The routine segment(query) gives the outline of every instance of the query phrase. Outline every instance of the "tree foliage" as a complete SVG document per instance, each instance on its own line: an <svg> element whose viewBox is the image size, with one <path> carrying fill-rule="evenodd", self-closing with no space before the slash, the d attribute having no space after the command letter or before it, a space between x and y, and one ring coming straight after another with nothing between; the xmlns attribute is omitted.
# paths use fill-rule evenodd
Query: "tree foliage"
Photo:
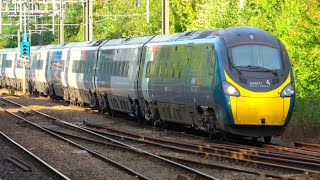
<svg viewBox="0 0 320 180"><path fill-rule="evenodd" d="M285 45L289 53L293 67L294 75L296 80L297 96L305 98L320 97L320 11L320 2L309 0L283 0L271 1L267 0L245 1L245 5L243 9L239 8L239 1L227 0L208 0L202 4L196 19L191 24L188 28L191 29L203 29L215 27L220 28L246 25L258 27L270 32L279 38Z"/></svg>

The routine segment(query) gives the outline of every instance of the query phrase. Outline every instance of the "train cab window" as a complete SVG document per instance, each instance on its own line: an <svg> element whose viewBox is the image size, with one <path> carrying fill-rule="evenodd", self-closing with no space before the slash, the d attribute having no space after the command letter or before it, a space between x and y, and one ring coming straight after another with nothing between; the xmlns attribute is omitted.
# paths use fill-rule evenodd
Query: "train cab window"
<svg viewBox="0 0 320 180"><path fill-rule="evenodd" d="M239 46L236 46L231 48L232 61L235 66L246 66L244 67L253 66L257 66L269 69L276 70L280 70L281 68L281 62L280 53L278 49L269 46L261 45L243 45Z"/></svg>

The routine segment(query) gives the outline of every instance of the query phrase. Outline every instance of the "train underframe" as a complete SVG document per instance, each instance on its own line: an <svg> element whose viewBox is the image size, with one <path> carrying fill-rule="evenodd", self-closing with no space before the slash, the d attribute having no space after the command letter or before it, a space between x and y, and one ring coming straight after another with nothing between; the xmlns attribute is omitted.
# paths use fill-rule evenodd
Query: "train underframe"
<svg viewBox="0 0 320 180"><path fill-rule="evenodd" d="M113 116L115 112L127 113L139 122L146 121L152 121L157 126L167 123L165 122L175 123L201 130L209 134L209 136L227 133L255 138L264 137L266 142L270 142L272 135L281 135L285 129L283 126L248 126L240 125L242 126L232 125L228 126L224 124L224 120L221 120L214 110L213 108L196 105L186 105L165 103L154 101L146 101L142 99L136 99L128 97L109 95L95 91L94 92L82 90L72 89L64 87L63 90L63 99L69 101L73 104L77 104L83 106L89 106L93 109L108 113ZM56 96L55 91L58 87L53 87L46 89L48 87L44 84L38 84L35 86L42 90L47 91L51 95Z"/></svg>

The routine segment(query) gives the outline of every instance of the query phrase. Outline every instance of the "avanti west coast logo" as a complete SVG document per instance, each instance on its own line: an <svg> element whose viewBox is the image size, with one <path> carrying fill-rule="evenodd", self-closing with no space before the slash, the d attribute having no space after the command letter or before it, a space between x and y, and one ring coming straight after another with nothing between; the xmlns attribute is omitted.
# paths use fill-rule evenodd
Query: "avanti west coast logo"
<svg viewBox="0 0 320 180"><path fill-rule="evenodd" d="M267 81L253 81L249 83L250 87L256 88L254 87L258 88L257 87L263 88L267 88L271 86L271 84L269 80L265 80Z"/></svg>

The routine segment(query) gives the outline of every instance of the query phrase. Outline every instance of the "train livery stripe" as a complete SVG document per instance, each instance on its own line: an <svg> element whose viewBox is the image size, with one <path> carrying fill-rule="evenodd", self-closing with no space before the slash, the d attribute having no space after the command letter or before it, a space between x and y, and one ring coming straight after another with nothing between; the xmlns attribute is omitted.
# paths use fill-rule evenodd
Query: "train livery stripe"
<svg viewBox="0 0 320 180"><path fill-rule="evenodd" d="M246 89L240 86L231 79L225 71L226 82L227 81L238 89L240 93L239 97L234 96L230 96L230 104L235 125L264 125L283 126L289 111L291 98L289 97L281 98L280 94L284 87L291 82L290 73L283 84L274 90L267 92L254 92Z"/></svg>

